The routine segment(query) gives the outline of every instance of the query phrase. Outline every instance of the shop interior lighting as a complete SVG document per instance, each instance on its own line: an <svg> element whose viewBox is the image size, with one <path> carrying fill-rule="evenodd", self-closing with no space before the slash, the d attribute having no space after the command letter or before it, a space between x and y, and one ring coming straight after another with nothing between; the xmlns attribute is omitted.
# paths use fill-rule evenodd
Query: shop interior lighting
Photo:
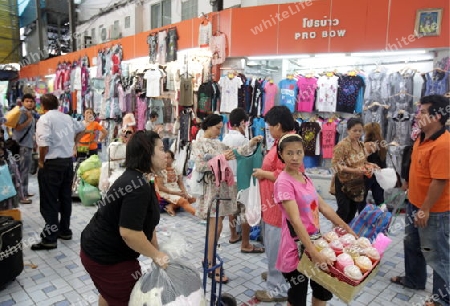
<svg viewBox="0 0 450 306"><path fill-rule="evenodd" d="M48 74L50 75L46 75L45 78L55 78L56 76L56 74Z"/></svg>
<svg viewBox="0 0 450 306"><path fill-rule="evenodd" d="M313 57L320 58L331 58L340 57L344 57L347 55L344 53L323 53L321 54L317 54Z"/></svg>
<svg viewBox="0 0 450 306"><path fill-rule="evenodd" d="M299 55L276 55L258 56L252 56L248 57L248 60L252 61L253 60L271 60L280 59L278 60L287 59L308 58L311 56L306 54L303 54Z"/></svg>
<svg viewBox="0 0 450 306"><path fill-rule="evenodd" d="M411 50L409 51L397 51L371 52L351 53L352 58L353 57L379 57L392 56L407 55L411 55L424 54L429 53L425 50Z"/></svg>

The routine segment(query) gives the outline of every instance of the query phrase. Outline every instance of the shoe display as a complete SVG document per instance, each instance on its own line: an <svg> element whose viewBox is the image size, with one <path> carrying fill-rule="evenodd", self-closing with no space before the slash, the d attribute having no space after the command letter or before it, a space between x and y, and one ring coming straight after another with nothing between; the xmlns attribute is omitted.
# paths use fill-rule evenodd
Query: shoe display
<svg viewBox="0 0 450 306"><path fill-rule="evenodd" d="M34 244L31 246L31 250L36 251L43 250L47 250L56 249L57 247L57 243L46 243L41 241L40 243Z"/></svg>
<svg viewBox="0 0 450 306"><path fill-rule="evenodd" d="M287 301L287 297L279 296L271 296L267 291L263 290L257 290L255 294L256 299L262 302L283 302Z"/></svg>

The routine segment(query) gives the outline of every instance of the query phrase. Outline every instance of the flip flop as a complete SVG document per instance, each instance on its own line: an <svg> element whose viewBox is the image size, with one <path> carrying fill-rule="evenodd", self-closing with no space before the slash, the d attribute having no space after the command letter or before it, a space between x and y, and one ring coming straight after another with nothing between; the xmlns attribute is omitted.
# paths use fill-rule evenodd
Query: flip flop
<svg viewBox="0 0 450 306"><path fill-rule="evenodd" d="M163 209L168 215L173 217L174 215L175 217L175 212L171 210L168 210L165 206Z"/></svg>
<svg viewBox="0 0 450 306"><path fill-rule="evenodd" d="M242 235L239 235L239 238L233 241L231 240L229 240L229 244L235 244L242 240Z"/></svg>
<svg viewBox="0 0 450 306"><path fill-rule="evenodd" d="M241 248L241 253L264 253L265 251L265 249L261 247L257 247L254 245L252 245L252 250L242 250Z"/></svg>
<svg viewBox="0 0 450 306"><path fill-rule="evenodd" d="M392 283L403 286L406 288L416 290L423 290L426 288L415 288L405 285L405 277L401 276L394 276L396 277L391 277L390 280Z"/></svg>
<svg viewBox="0 0 450 306"><path fill-rule="evenodd" d="M216 282L219 282L223 284L227 284L229 282L229 278L223 274L221 276L220 273L215 273ZM211 278L212 280L213 274L212 272L211 272L209 273L208 274L208 278ZM224 279L225 278L227 279Z"/></svg>

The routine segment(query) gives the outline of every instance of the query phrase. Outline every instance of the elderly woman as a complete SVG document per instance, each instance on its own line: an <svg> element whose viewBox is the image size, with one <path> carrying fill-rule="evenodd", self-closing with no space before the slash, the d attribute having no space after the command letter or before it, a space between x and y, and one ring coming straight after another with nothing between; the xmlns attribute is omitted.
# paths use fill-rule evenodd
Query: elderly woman
<svg viewBox="0 0 450 306"><path fill-rule="evenodd" d="M109 190L103 202L99 204L99 208L81 234L81 249L80 253L81 261L99 292L99 305L128 305L131 292L137 280L134 276L139 275L141 271L139 262L137 258L142 255L152 258L157 265L164 268L168 265L168 256L159 250L158 242L155 229L159 222L160 216L158 199L153 184L147 180L145 176L165 169L166 163L166 158L162 142L157 133L153 132L138 131L130 139L127 145L125 166L126 170L114 183Z"/></svg>
<svg viewBox="0 0 450 306"><path fill-rule="evenodd" d="M335 194L338 208L336 212L346 223L350 223L355 216L357 210L365 206L364 200L365 190L365 185L364 176L372 169L379 168L377 165L367 162L366 152L364 144L360 141L363 131L363 124L360 118L350 118L347 123L347 132L348 136L338 143L333 150L332 167L336 171L335 180Z"/></svg>
<svg viewBox="0 0 450 306"><path fill-rule="evenodd" d="M208 207L212 204L208 237L208 245L213 247L214 239L214 233L217 221L218 222L217 240L220 235L222 230L222 222L224 217L237 212L237 188L236 184L229 186L226 182L222 182L217 187L212 175L206 174L203 193L198 200L198 208L195 214L203 219L207 218ZM204 136L193 144L192 155L195 161L195 169L201 173L211 173L211 168L208 164L209 160L222 154L227 161L235 158L232 150L218 139L223 125L222 116L215 114L211 114L205 118L202 124L202 130L204 130ZM263 139L260 135L250 140L249 145L243 146L237 149L238 153L242 155L250 155L256 148L257 143ZM215 217L216 209L216 204L214 199L217 195L222 198L229 198L232 200L222 201L219 205L219 216L218 221ZM217 282L228 283L228 278L224 275L220 275L219 268L214 275ZM211 264L213 259L213 248L209 246L208 253L208 263ZM212 274L207 275L212 278Z"/></svg>

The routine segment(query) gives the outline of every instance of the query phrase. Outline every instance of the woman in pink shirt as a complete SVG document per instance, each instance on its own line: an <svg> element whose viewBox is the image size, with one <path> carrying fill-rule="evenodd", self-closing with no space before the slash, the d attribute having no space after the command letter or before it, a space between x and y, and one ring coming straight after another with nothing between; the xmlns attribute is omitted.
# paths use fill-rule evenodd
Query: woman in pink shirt
<svg viewBox="0 0 450 306"><path fill-rule="evenodd" d="M291 287L288 291L288 305L306 305L308 286L308 278L297 270L299 260L298 245L308 252L313 262L319 267L323 267L334 264L331 260L317 250L312 242L313 236L320 237L319 211L335 225L343 228L351 234L356 235L351 229L318 194L312 182L300 169L303 164L304 152L302 137L296 134L287 134L280 139L277 145L278 155L281 161L285 163L285 169L279 175L274 186L274 201L280 205L282 217L282 232L279 252L276 264L276 268L281 271ZM326 305L326 301L331 300L333 294L315 282L311 280L311 285L313 292L312 305Z"/></svg>

